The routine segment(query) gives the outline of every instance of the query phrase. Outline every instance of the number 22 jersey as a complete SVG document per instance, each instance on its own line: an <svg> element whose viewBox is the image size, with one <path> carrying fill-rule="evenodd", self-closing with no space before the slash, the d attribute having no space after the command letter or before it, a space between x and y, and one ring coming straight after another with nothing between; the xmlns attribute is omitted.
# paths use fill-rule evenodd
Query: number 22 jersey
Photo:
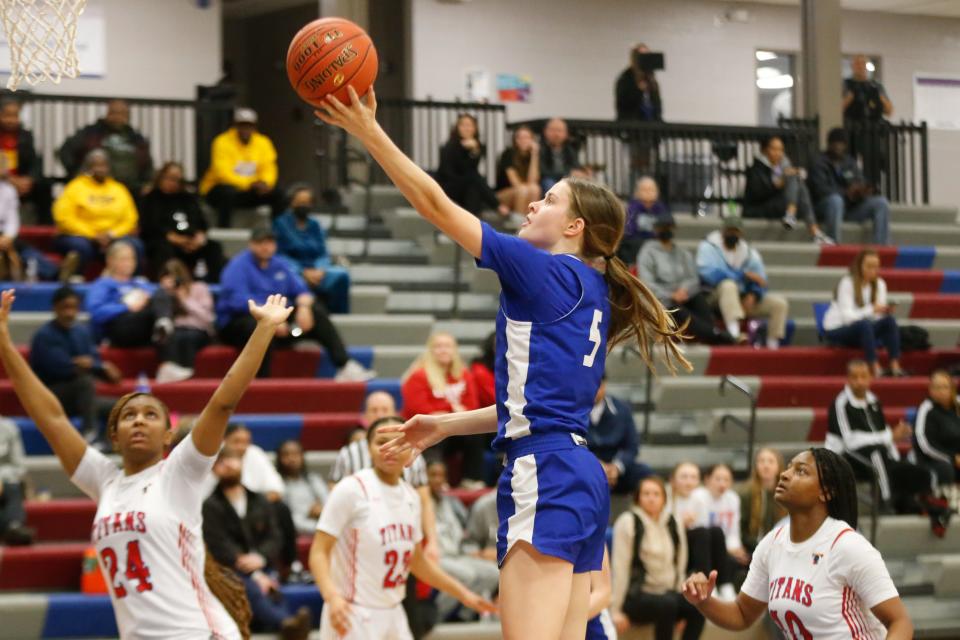
<svg viewBox="0 0 960 640"><path fill-rule="evenodd" d="M70 480L99 504L90 537L97 550L100 567L108 584L120 635L124 639L147 640L176 638L186 640L232 640L241 638L238 629L222 605L210 591L204 579L205 549L203 542L201 508L204 496L198 487L210 473L215 458L205 456L198 451L191 437L186 437L171 453L168 458L138 473L128 476L100 452L89 446Z"/></svg>
<svg viewBox="0 0 960 640"><path fill-rule="evenodd" d="M364 469L342 480L334 487L318 521L317 529L337 539L332 555L331 570L333 581L346 601L368 608L388 609L398 606L406 595L405 585L414 551L422 539L420 498L414 489L402 479L395 485L388 485L380 480L374 469Z"/></svg>
<svg viewBox="0 0 960 640"><path fill-rule="evenodd" d="M789 525L778 527L765 536L756 548L747 578L741 590L745 595L767 604L769 614L788 640L883 640L887 631L871 611L873 607L898 595L880 554L865 538L844 522L828 517L812 537L798 545L790 540Z"/></svg>
<svg viewBox="0 0 960 640"><path fill-rule="evenodd" d="M573 433L585 438L592 408L605 366L606 340L610 317L607 284L602 274L575 256L567 254L550 254L521 238L495 232L488 224L482 223L482 254L477 261L478 267L495 271L501 284L500 309L496 323L495 381L499 431L493 447L504 450L510 442L521 438L551 433Z"/></svg>

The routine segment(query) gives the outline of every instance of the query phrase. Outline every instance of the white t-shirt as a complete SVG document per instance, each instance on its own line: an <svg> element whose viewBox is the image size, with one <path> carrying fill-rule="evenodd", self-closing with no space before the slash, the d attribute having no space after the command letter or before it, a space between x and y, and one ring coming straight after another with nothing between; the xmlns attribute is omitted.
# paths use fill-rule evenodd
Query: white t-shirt
<svg viewBox="0 0 960 640"><path fill-rule="evenodd" d="M364 607L386 609L399 606L405 595L405 585L414 551L422 539L420 497L404 480L393 486L383 483L372 469L364 469L338 483L333 489L316 528L338 539L332 554L332 578L342 596L348 601Z"/></svg>
<svg viewBox="0 0 960 640"><path fill-rule="evenodd" d="M706 487L699 487L691 493L691 502L697 506L698 520L693 527L720 527L724 533L727 550L737 549L743 547L740 536L740 516L741 506L739 497L731 488L724 492L719 498L715 498Z"/></svg>
<svg viewBox="0 0 960 640"><path fill-rule="evenodd" d="M825 331L833 330L856 322L864 319L875 320L879 319L875 312L870 294L871 288L869 284L864 284L861 291L863 303L861 307L856 303L853 279L847 274L841 278L837 288L836 299L832 301L824 317L823 326ZM885 282L882 278L878 278L876 284L876 304L887 305L887 287Z"/></svg>
<svg viewBox="0 0 960 640"><path fill-rule="evenodd" d="M250 491L262 494L276 493L282 496L284 495L286 486L281 476L265 451L260 447L251 443L246 450L242 459L241 484ZM209 496L217 487L218 479L212 471L202 482L201 490L204 497Z"/></svg>
<svg viewBox="0 0 960 640"><path fill-rule="evenodd" d="M877 605L898 595L880 554L865 538L842 521L827 518L816 533L808 540L799 544L791 543L789 526L778 527L764 537L755 550L747 578L741 589L742 593L767 604L771 618L784 632L785 637L825 640L881 640L886 637L886 630L870 610Z"/></svg>
<svg viewBox="0 0 960 640"><path fill-rule="evenodd" d="M175 448L167 459L134 475L127 476L100 452L88 446L71 480L99 505L90 535L109 589L121 637L139 639L232 640L241 638L237 626L208 588L204 579L205 548L203 543L201 509L204 496L198 488L211 469L215 458L202 455L188 436Z"/></svg>

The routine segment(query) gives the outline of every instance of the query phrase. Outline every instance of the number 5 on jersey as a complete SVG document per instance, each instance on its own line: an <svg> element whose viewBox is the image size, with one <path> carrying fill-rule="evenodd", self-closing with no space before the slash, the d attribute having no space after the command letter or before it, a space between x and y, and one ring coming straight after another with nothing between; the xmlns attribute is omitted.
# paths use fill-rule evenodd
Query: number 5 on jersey
<svg viewBox="0 0 960 640"><path fill-rule="evenodd" d="M599 328L603 318L603 314L601 310L595 309L591 326L589 332L589 342L593 343L593 347L590 353L583 356L583 366L588 367L592 367L594 363L596 355L602 341L602 337Z"/></svg>

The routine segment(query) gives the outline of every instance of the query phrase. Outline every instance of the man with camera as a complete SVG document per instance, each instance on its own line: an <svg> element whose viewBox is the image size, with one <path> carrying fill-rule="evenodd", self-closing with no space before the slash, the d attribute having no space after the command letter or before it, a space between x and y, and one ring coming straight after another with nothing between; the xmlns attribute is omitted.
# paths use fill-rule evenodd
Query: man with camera
<svg viewBox="0 0 960 640"><path fill-rule="evenodd" d="M846 127L850 133L850 152L854 157L861 156L866 177L869 183L875 185L880 183L881 175L886 169L886 122L884 117L893 113L893 106L882 84L869 77L868 60L865 55L856 55L851 62L852 77L844 79L842 108Z"/></svg>

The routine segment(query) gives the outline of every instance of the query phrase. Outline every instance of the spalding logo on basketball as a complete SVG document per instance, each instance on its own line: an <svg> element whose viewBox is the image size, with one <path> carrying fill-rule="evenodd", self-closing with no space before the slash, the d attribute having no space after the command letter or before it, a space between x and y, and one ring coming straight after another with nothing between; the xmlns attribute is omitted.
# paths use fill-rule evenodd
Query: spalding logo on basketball
<svg viewBox="0 0 960 640"><path fill-rule="evenodd" d="M349 103L348 86L352 86L360 97L366 94L376 78L378 67L378 56L371 40L366 32L354 23L341 18L324 18L313 21L301 29L292 39L287 56L287 73L292 86L302 99L314 106L320 106L325 96L331 93L342 102Z"/></svg>

